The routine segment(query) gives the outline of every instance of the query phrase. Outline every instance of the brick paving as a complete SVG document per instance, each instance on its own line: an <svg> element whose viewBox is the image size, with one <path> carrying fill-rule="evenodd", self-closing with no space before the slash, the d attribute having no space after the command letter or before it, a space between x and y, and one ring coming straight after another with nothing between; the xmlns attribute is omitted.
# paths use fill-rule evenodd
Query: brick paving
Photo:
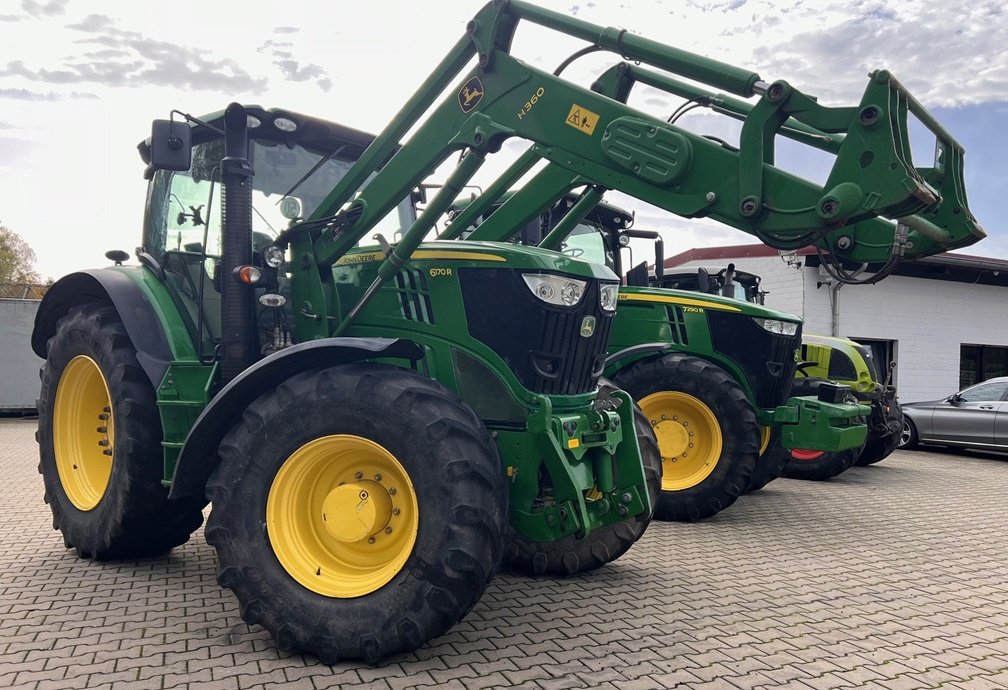
<svg viewBox="0 0 1008 690"><path fill-rule="evenodd" d="M638 545L616 563L587 575L561 579L499 574L474 610L448 633L413 653L373 666L347 662L330 667L300 655L278 654L265 632L243 624L232 596L215 584L215 554L198 531L190 542L154 560L102 563L81 562L65 549L42 499L32 421L0 420L0 688L199 688L203 689L442 688L691 688L709 690L871 688L889 690L928 688L1006 688L1008 677L1008 458L931 452L899 452L875 467L855 468L826 484L779 480L712 519L698 524L653 524Z"/></svg>

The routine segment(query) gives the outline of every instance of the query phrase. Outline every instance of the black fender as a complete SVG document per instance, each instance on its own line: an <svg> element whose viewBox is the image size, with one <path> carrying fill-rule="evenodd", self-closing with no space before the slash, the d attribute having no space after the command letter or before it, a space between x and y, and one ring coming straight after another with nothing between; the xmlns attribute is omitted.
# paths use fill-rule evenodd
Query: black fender
<svg viewBox="0 0 1008 690"><path fill-rule="evenodd" d="M193 496L203 496L206 483L219 461L216 449L226 433L239 422L244 411L250 402L275 388L289 377L302 371L379 357L386 357L416 361L424 355L423 349L412 341L404 339L337 337L309 341L281 350L246 369L222 388L204 409L190 430L176 462L169 498L179 498Z"/></svg>
<svg viewBox="0 0 1008 690"><path fill-rule="evenodd" d="M670 350L668 343L660 342L644 343L628 347L608 355L605 361L605 368L608 368L620 360L631 357L635 357L639 355L663 353Z"/></svg>
<svg viewBox="0 0 1008 690"><path fill-rule="evenodd" d="M55 333L59 320L76 304L97 301L110 302L118 313L137 353L137 359L156 391L160 384L172 359L171 349L160 320L149 298L140 285L123 272L106 268L85 270L70 274L55 282L46 292L36 314L31 341L32 350L42 359L47 359L47 342Z"/></svg>

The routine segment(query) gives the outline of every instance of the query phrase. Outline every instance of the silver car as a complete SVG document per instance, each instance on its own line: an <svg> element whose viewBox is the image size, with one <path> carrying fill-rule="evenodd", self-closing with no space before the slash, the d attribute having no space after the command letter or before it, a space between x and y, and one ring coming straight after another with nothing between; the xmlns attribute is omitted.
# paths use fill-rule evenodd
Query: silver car
<svg viewBox="0 0 1008 690"><path fill-rule="evenodd" d="M904 425L898 448L909 449L921 443L1004 451L1008 451L1008 376L990 379L965 389L942 400L902 404Z"/></svg>

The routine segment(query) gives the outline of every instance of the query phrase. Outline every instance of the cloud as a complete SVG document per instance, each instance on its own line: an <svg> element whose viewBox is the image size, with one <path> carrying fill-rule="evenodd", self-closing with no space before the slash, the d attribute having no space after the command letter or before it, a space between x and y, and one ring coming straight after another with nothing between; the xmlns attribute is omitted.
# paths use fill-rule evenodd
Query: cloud
<svg viewBox="0 0 1008 690"><path fill-rule="evenodd" d="M4 88L0 90L0 99L5 99L41 102L46 101L50 102L63 101L69 99L80 99L93 100L99 98L96 94L85 92L72 92L68 94L52 92L39 92L21 88Z"/></svg>
<svg viewBox="0 0 1008 690"><path fill-rule="evenodd" d="M865 74L879 68L890 69L927 106L953 106L1008 99L1008 52L1004 48L1004 36L1008 26L1008 18L999 1L986 0L958 5L956 22L950 25L948 9L915 2L882 2L878 0L861 0L861 2L828 5L825 9L796 7L774 31L787 32L790 27L805 26L782 42L765 42L753 52L765 79L784 78L801 89L834 101L847 102L858 97L867 83ZM969 75L969 89L959 87L965 75Z"/></svg>
<svg viewBox="0 0 1008 690"><path fill-rule="evenodd" d="M272 63L278 67L286 79L298 82L303 82L313 80L325 91L329 91L332 85L332 82L323 67L310 63L303 65L295 59L288 57L284 57L276 60Z"/></svg>
<svg viewBox="0 0 1008 690"><path fill-rule="evenodd" d="M56 16L64 14L69 0L51 0L48 2L37 2L33 0L22 0L22 8L25 12L33 17L39 18L45 16Z"/></svg>
<svg viewBox="0 0 1008 690"><path fill-rule="evenodd" d="M274 33L279 34L289 34L298 33L300 30L300 28L291 26L283 26L274 28Z"/></svg>
<svg viewBox="0 0 1008 690"><path fill-rule="evenodd" d="M234 60L209 58L203 50L151 39L137 32L118 29L109 16L92 14L66 28L86 35L76 41L80 45L97 47L73 56L55 60L47 67L33 67L18 59L0 67L0 77L9 76L19 77L35 82L63 85L85 83L116 87L162 86L190 90L207 90L256 93L265 90L268 80L264 77L253 77Z"/></svg>
<svg viewBox="0 0 1008 690"><path fill-rule="evenodd" d="M289 41L277 41L269 39L257 48L257 52L270 55L273 59L274 66L278 67L285 80L297 82L303 82L314 81L319 88L326 92L330 91L333 82L327 71L322 67L313 63L301 63L293 51L295 44ZM293 33L299 30L289 27L282 27L275 30L274 33Z"/></svg>

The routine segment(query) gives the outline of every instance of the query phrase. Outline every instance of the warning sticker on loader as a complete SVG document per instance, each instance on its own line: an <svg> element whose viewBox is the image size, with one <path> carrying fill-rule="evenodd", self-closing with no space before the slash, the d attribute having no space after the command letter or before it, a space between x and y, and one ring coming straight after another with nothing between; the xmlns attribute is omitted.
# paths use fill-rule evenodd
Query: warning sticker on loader
<svg viewBox="0 0 1008 690"><path fill-rule="evenodd" d="M588 135L592 135L599 120L599 115L575 103L572 106L566 118L566 124Z"/></svg>

